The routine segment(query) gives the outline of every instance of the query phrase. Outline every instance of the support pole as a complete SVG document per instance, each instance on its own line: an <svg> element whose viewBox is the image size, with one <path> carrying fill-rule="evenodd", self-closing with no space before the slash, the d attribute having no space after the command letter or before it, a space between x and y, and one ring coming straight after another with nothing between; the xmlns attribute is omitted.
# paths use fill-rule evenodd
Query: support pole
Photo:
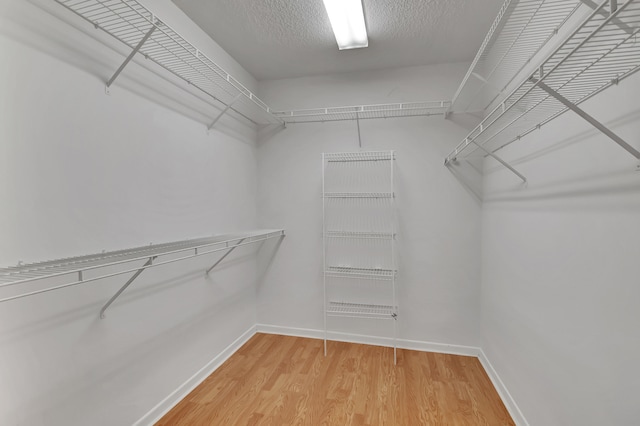
<svg viewBox="0 0 640 426"><path fill-rule="evenodd" d="M479 149L486 153L489 156L493 158L505 167L515 174L526 184L527 180L525 176L524 176L494 153L486 149L481 145L479 144L474 140L470 141L476 145Z"/></svg>
<svg viewBox="0 0 640 426"><path fill-rule="evenodd" d="M239 100L242 95L240 92L225 108L224 108L208 127L207 130L210 131L221 118L232 106L237 100Z"/></svg>
<svg viewBox="0 0 640 426"><path fill-rule="evenodd" d="M114 295L102 308L100 311L100 318L105 319L105 312L107 309L126 289L146 268L146 267L151 265L153 261L158 257L156 256L149 258L147 262L137 271L134 274Z"/></svg>
<svg viewBox="0 0 640 426"><path fill-rule="evenodd" d="M109 93L109 89L110 87L119 75L138 52L144 44L149 38L157 27L154 23L151 28L145 35L125 60L116 71L106 84L106 92Z"/></svg>
<svg viewBox="0 0 640 426"><path fill-rule="evenodd" d="M205 275L207 275L223 260L236 248L240 245L241 245L245 238L242 238L236 245L232 247L217 261L205 272Z"/></svg>
<svg viewBox="0 0 640 426"><path fill-rule="evenodd" d="M358 135L359 148L362 148L361 136L359 120L359 113L360 112L356 111L356 119Z"/></svg>
<svg viewBox="0 0 640 426"><path fill-rule="evenodd" d="M530 80L543 90L553 97L561 103L584 119L611 139L627 151L637 159L640 159L640 152L633 147L605 126L576 105L540 80L531 77Z"/></svg>

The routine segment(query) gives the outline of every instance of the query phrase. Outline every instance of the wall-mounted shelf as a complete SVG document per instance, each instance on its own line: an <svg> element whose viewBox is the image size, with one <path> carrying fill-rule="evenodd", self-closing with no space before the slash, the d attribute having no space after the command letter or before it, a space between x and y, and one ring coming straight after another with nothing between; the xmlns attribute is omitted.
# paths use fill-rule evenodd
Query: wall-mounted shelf
<svg viewBox="0 0 640 426"><path fill-rule="evenodd" d="M138 53L186 82L221 103L221 112L210 121L209 130L229 110L234 111L255 124L276 124L416 116L445 115L451 103L447 101L435 101L332 107L285 111L275 111L232 76L174 30L163 22L137 0L54 0L88 21L97 29L101 29L129 47L132 51L129 55L106 83L107 91L127 65Z"/></svg>
<svg viewBox="0 0 640 426"><path fill-rule="evenodd" d="M374 268L361 268L341 266L328 266L325 271L326 277L355 278L386 280L393 280L397 271L388 269Z"/></svg>
<svg viewBox="0 0 640 426"><path fill-rule="evenodd" d="M324 198L335 198L358 199L385 199L393 198L394 194L390 192L326 192L324 194Z"/></svg>
<svg viewBox="0 0 640 426"><path fill-rule="evenodd" d="M425 102L395 103L388 104L366 105L334 107L319 108L284 111L274 111L273 114L287 123L301 123L371 119L441 115L444 117L449 109L451 101L427 101Z"/></svg>
<svg viewBox="0 0 640 426"><path fill-rule="evenodd" d="M325 158L328 163L341 162L355 162L378 161L390 161L395 159L393 152L385 151L362 151L358 152L326 153Z"/></svg>
<svg viewBox="0 0 640 426"><path fill-rule="evenodd" d="M159 20L149 10L136 0L54 0L59 3L126 45L132 49L132 53L107 83L108 88L137 52L214 99L256 124L268 124L283 123L272 112L268 106L242 84L170 27Z"/></svg>
<svg viewBox="0 0 640 426"><path fill-rule="evenodd" d="M221 251L227 252L207 270L207 274L237 247L260 242L273 238L279 238L285 235L284 230L262 230L243 234L223 235L146 246L122 250L20 265L14 267L0 268L0 290L7 291L9 287L19 288L20 292L0 298L0 303L87 283L124 274L135 274L127 282L101 310L101 317L108 307L145 269ZM44 288L29 289L25 287L34 282L58 277L62 277L64 283ZM141 265L131 265L137 262L146 262ZM166 257L161 260L156 260L161 257Z"/></svg>
<svg viewBox="0 0 640 426"><path fill-rule="evenodd" d="M348 231L335 231L329 230L324 233L324 237L331 238L339 238L362 239L376 239L389 240L394 238L396 236L392 233L388 232L384 232Z"/></svg>
<svg viewBox="0 0 640 426"><path fill-rule="evenodd" d="M339 302L331 301L328 305L326 313L329 316L375 319L396 319L397 315L397 309L390 305L377 305Z"/></svg>
<svg viewBox="0 0 640 426"><path fill-rule="evenodd" d="M628 0L621 3L612 0L602 2L539 67L537 71L524 81L468 135L446 159L444 163L449 164L459 158L466 158L478 152L481 156L491 155L524 179L517 171L496 156L495 152L507 145L518 140L567 111L574 111L608 136L635 157L640 159L640 152L620 138L577 106L608 87L618 83L640 69L640 44L637 40L640 30L640 0Z"/></svg>
<svg viewBox="0 0 640 426"><path fill-rule="evenodd" d="M505 92L519 73L523 71L530 64L532 60L554 37L558 37L558 31L583 3L579 0L506 0L499 12L468 71L453 98L451 110L457 113L463 112L484 113L488 107L501 97L507 96Z"/></svg>

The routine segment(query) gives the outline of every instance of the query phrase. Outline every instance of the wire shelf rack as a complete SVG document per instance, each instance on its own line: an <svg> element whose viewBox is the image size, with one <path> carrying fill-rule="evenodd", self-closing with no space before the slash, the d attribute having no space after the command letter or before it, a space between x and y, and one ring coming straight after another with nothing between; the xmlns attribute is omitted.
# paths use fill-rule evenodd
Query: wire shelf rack
<svg viewBox="0 0 640 426"><path fill-rule="evenodd" d="M133 50L153 28L152 33L139 49L140 54L236 112L256 124L270 124L283 123L272 112L268 106L242 84L170 27L157 19L151 11L135 0L54 0L129 47Z"/></svg>
<svg viewBox="0 0 640 426"><path fill-rule="evenodd" d="M0 299L3 302L74 286L128 273L137 273L141 270L225 250L228 251L240 246L261 242L273 238L285 236L284 230L265 230L240 234L215 236L139 247L123 250L17 265L13 267L0 268L0 290L14 286L21 286L35 281L49 279L57 277L68 277L65 283L46 288L20 292ZM131 263L155 259L164 256L172 256L168 259L159 261L152 261L142 266L133 266ZM102 268L109 268L109 272L99 273ZM92 272L91 276L87 272Z"/></svg>
<svg viewBox="0 0 640 426"><path fill-rule="evenodd" d="M442 115L443 117L449 109L451 101L427 101L425 102L395 103L370 105L348 106L307 109L284 111L273 111L273 114L287 123L302 123L368 119L385 118Z"/></svg>
<svg viewBox="0 0 640 426"><path fill-rule="evenodd" d="M392 280L396 274L396 270L376 268L361 268L341 266L328 266L325 272L327 277L352 278L372 279L381 280Z"/></svg>
<svg viewBox="0 0 640 426"><path fill-rule="evenodd" d="M330 163L347 162L356 162L379 161L390 161L395 159L395 153L392 151L363 151L359 152L329 153L325 154L325 160Z"/></svg>
<svg viewBox="0 0 640 426"><path fill-rule="evenodd" d="M394 193L390 192L325 192L324 195L325 198L335 198L358 199L389 199L394 197Z"/></svg>
<svg viewBox="0 0 640 426"><path fill-rule="evenodd" d="M384 305L364 304L330 301L326 311L327 316L347 317L358 318L381 319L395 319L397 315L396 313L397 309L390 305Z"/></svg>
<svg viewBox="0 0 640 426"><path fill-rule="evenodd" d="M445 160L447 164L457 158L468 157L478 150L478 145L483 147L481 154L492 153L527 135L567 111L568 107L542 87L547 87L559 94L574 105L578 105L609 87L616 84L640 69L640 43L637 39L640 31L640 0L627 0L612 11L609 5L616 2L603 1L566 39L540 66L538 71L523 82L468 135Z"/></svg>
<svg viewBox="0 0 640 426"><path fill-rule="evenodd" d="M396 235L390 232L356 231L345 231L329 230L324 233L324 236L328 238L337 238L360 239L373 239L390 240L394 238Z"/></svg>
<svg viewBox="0 0 640 426"><path fill-rule="evenodd" d="M548 43L553 38L557 35L560 28L565 24L584 2L590 2L590 0L506 0L499 12L453 99L451 108L453 112L483 112L500 97L501 97L516 77Z"/></svg>

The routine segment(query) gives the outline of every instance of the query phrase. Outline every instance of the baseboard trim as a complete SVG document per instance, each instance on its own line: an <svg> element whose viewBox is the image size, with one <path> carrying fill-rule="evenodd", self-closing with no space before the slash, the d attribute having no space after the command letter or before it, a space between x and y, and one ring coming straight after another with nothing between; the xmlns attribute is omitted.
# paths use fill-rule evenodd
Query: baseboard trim
<svg viewBox="0 0 640 426"><path fill-rule="evenodd" d="M529 424L518 406L505 385L482 349L481 348L478 358L483 367L487 373L495 388L510 414L514 422L519 426L529 426Z"/></svg>
<svg viewBox="0 0 640 426"><path fill-rule="evenodd" d="M158 421L210 375L232 355L256 333L256 326L252 326L197 372L143 416L139 420L135 422L133 426L152 426Z"/></svg>
<svg viewBox="0 0 640 426"><path fill-rule="evenodd" d="M158 421L210 375L243 345L258 332L268 334L273 334L320 339L324 338L324 330L289 327L261 324L257 324L246 331L203 367L137 421L132 426L152 426ZM398 348L428 352L432 352L477 357L485 370L515 423L519 426L530 426L526 419L482 349L477 347L403 339L397 339ZM328 332L327 336L329 340L389 347L393 347L393 340L389 338L339 332Z"/></svg>
<svg viewBox="0 0 640 426"><path fill-rule="evenodd" d="M403 339L397 339L398 348L428 352L433 352L457 355L470 356L478 357L481 351L478 347L422 341ZM275 334L320 339L324 338L324 330L300 328L278 326L263 324L256 324L257 332L269 334ZM393 347L393 339L384 337L338 332L328 332L326 337L330 340L345 342L366 344L378 346Z"/></svg>

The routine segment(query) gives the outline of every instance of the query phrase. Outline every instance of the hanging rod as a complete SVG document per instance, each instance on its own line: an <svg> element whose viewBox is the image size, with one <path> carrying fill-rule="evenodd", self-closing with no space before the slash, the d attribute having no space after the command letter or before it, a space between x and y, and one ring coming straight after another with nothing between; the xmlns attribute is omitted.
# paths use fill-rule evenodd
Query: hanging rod
<svg viewBox="0 0 640 426"><path fill-rule="evenodd" d="M487 151L493 154L504 147L518 140L569 110L573 110L586 119L586 113L581 114L578 105L640 70L640 44L637 40L640 32L640 0L628 0L619 4L615 1L607 0L601 3L542 63L536 72L529 76L465 138L445 160L445 164L449 164L459 158L468 158L478 150L481 156L486 156ZM635 156L637 151L628 144L613 139ZM610 136L613 132L603 130L604 125L595 126ZM595 120L591 118L590 123L594 124Z"/></svg>
<svg viewBox="0 0 640 426"><path fill-rule="evenodd" d="M285 230L262 230L243 234L223 235L145 246L122 250L34 263L22 264L12 267L0 268L0 289L16 286L21 286L36 281L75 274L77 278L62 284L37 290L23 292L19 294L0 298L0 302L5 302L56 290L87 283L124 274L135 273L133 277L127 282L101 310L101 317L112 302L146 269L221 251L227 251L223 258L231 251L240 246L261 242L273 238L281 238L285 236ZM121 270L97 276L87 277L87 272L102 268L120 266ZM169 255L179 255L179 257L156 262L156 258ZM143 265L131 268L125 264L140 261L146 261Z"/></svg>

